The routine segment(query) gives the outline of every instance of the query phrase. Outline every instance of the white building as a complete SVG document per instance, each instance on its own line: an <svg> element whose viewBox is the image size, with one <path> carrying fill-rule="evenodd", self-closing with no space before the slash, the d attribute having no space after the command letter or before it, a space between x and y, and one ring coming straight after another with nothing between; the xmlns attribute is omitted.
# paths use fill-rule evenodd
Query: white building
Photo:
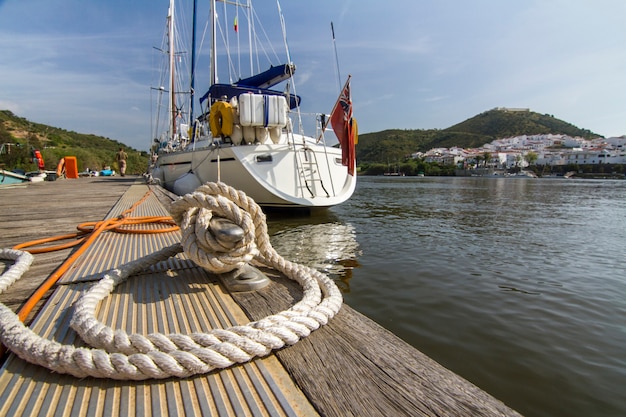
<svg viewBox="0 0 626 417"><path fill-rule="evenodd" d="M574 150L565 154L564 155L567 164L576 164L580 165L591 164L593 165L598 164L622 164L626 163L626 156L624 152L616 151L612 151L608 149L598 148L589 148L587 149L580 149Z"/></svg>
<svg viewBox="0 0 626 417"><path fill-rule="evenodd" d="M626 164L626 135L620 137L600 138L589 140L579 137L574 137L558 134L545 134L541 135L522 135L514 137L498 139L480 148L471 149L451 148L434 148L423 154L415 154L414 158L421 155L428 162L435 162L458 165L462 163L469 167L483 166L491 168L502 168L527 167L526 155L530 152L534 152L538 156L534 164L553 166L572 164L584 165L591 164ZM485 163L484 157L488 153L491 159Z"/></svg>

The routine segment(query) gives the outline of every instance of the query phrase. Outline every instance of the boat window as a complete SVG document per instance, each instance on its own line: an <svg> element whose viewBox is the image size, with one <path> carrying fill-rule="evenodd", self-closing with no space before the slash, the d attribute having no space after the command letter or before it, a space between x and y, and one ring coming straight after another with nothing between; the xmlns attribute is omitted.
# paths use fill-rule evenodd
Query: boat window
<svg viewBox="0 0 626 417"><path fill-rule="evenodd" d="M261 163L268 162L272 162L272 155L268 154L264 154L266 155L257 155L256 158L256 162Z"/></svg>

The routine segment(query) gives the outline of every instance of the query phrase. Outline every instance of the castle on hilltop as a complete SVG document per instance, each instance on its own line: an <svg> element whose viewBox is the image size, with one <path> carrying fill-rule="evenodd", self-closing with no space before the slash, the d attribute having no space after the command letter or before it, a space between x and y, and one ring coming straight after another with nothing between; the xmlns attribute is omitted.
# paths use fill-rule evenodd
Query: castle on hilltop
<svg viewBox="0 0 626 417"><path fill-rule="evenodd" d="M492 110L507 112L530 112L530 109L528 108L518 108L500 107L496 107Z"/></svg>

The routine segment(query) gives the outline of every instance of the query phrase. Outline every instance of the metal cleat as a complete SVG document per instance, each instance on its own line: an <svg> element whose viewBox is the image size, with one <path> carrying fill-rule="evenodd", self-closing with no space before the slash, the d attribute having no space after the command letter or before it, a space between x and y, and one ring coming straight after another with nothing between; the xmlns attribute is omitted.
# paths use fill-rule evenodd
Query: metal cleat
<svg viewBox="0 0 626 417"><path fill-rule="evenodd" d="M219 217L213 217L209 222L210 229L216 240L225 248L232 249L243 239L245 232L240 226L227 219Z"/></svg>
<svg viewBox="0 0 626 417"><path fill-rule="evenodd" d="M229 291L234 292L254 291L263 288L269 284L269 278L262 272L258 269L248 264L242 267L232 271L218 275L223 284ZM212 217L209 223L211 231L217 241L225 248L232 249L243 239L245 233L242 228L228 219L217 217Z"/></svg>
<svg viewBox="0 0 626 417"><path fill-rule="evenodd" d="M262 272L258 269L246 263L243 267L227 273L219 274L218 276L226 288L231 292L237 292L254 291L263 288L269 284L269 278Z"/></svg>

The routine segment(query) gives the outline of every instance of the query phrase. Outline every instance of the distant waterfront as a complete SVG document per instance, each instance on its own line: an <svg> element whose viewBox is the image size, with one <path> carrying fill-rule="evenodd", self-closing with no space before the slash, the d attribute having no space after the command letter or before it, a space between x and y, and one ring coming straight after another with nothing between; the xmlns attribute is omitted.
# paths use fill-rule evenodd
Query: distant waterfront
<svg viewBox="0 0 626 417"><path fill-rule="evenodd" d="M343 289L346 303L373 319L436 360L482 388L526 416L626 416L626 399L622 393L626 382L626 266L623 259L626 252L626 182L613 180L423 177L361 177L354 197L348 203L311 218L270 219L273 245L288 259L306 263L331 273Z"/></svg>

